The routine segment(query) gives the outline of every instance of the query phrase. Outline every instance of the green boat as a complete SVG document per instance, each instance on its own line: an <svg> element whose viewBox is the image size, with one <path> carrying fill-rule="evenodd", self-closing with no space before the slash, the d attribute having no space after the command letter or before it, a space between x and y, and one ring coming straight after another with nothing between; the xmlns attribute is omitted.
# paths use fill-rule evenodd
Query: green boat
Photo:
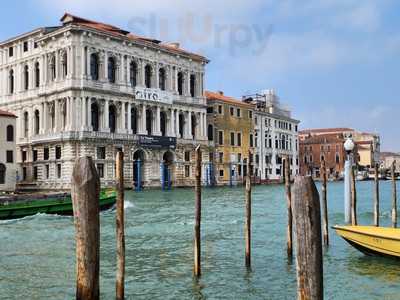
<svg viewBox="0 0 400 300"><path fill-rule="evenodd" d="M64 215L73 215L73 209L71 195L67 193L62 193L64 194L20 195L14 196L0 197L0 220L20 218L40 213ZM116 201L116 190L102 190L99 197L100 205L100 210L104 210L112 207Z"/></svg>

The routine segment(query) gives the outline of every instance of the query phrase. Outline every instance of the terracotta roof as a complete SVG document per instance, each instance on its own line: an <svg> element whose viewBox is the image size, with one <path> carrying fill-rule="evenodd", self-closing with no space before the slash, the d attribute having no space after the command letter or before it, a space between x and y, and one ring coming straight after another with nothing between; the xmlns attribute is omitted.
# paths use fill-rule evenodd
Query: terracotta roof
<svg viewBox="0 0 400 300"><path fill-rule="evenodd" d="M319 129L306 129L299 131L299 134L318 133L338 133L345 132L354 131L354 129L348 128L321 128Z"/></svg>
<svg viewBox="0 0 400 300"><path fill-rule="evenodd" d="M355 141L355 144L360 145L371 145L374 143L371 141Z"/></svg>
<svg viewBox="0 0 400 300"><path fill-rule="evenodd" d="M205 95L207 99L207 101L215 100L224 102L236 105L244 106L245 107L254 108L254 106L250 104L244 102L229 96L226 96L220 92L217 92L205 91Z"/></svg>
<svg viewBox="0 0 400 300"><path fill-rule="evenodd" d="M304 139L299 140L299 143L302 144L321 144L340 143L344 143L344 138L339 136L335 134L323 134L325 135L311 136L307 137Z"/></svg>
<svg viewBox="0 0 400 300"><path fill-rule="evenodd" d="M138 41L149 44L149 46L157 47L180 54L186 55L194 59L208 62L208 59L201 55L193 53L172 45L168 44L164 44L160 41L155 39L144 37L133 34L128 31L122 29L115 26L83 18L67 13L66 12L60 20L64 25L71 24L82 26L93 29L108 33L116 36L123 37L129 39L133 41Z"/></svg>
<svg viewBox="0 0 400 300"><path fill-rule="evenodd" d="M3 110L0 109L0 116L11 117L17 118L15 117L18 117L14 114L10 112Z"/></svg>

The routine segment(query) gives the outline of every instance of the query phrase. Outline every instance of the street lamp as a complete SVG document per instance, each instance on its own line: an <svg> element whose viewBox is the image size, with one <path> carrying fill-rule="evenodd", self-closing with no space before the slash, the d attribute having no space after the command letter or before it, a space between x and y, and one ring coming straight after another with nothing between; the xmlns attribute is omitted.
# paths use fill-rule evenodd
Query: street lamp
<svg viewBox="0 0 400 300"><path fill-rule="evenodd" d="M345 163L344 168L344 207L345 223L350 223L350 219L351 207L350 203L351 195L351 178L350 174L352 165L352 155L355 145L352 139L348 137L344 144L344 148L347 154Z"/></svg>

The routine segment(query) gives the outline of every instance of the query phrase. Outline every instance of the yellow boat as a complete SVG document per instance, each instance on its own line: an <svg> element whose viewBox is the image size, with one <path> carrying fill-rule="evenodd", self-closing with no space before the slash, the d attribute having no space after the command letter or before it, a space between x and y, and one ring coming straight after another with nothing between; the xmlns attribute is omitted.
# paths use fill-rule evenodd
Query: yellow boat
<svg viewBox="0 0 400 300"><path fill-rule="evenodd" d="M400 258L400 229L396 228L368 226L339 226L337 225L332 228L336 230L336 233L357 249L367 255L380 256L386 256L396 258Z"/></svg>

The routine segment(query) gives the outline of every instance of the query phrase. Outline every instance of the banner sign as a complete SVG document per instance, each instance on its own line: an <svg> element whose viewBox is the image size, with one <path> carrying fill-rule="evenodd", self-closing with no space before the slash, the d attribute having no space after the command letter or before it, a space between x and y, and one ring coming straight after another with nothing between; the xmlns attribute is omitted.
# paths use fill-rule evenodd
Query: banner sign
<svg viewBox="0 0 400 300"><path fill-rule="evenodd" d="M176 138L174 137L154 136L140 135L138 137L138 143L139 145L147 148L158 149L175 149L176 147Z"/></svg>
<svg viewBox="0 0 400 300"><path fill-rule="evenodd" d="M172 99L172 94L169 92L164 91L157 89L146 88L140 87L135 87L135 99L140 100L157 102L167 104L172 104L173 100Z"/></svg>

